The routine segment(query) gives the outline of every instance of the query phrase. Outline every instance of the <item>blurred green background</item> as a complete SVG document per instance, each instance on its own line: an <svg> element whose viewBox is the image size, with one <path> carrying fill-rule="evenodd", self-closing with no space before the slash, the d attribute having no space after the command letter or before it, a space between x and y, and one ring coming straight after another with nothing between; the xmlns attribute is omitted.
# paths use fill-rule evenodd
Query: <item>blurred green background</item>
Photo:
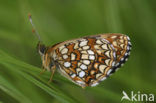
<svg viewBox="0 0 156 103"><path fill-rule="evenodd" d="M117 103L121 102L122 94L123 89L129 96L131 91L150 94L151 93L156 95L156 9L156 0L0 0L0 103ZM87 87L85 90L62 77L59 73L55 73L53 82L49 84L48 83L50 72L46 72L40 76L41 68L41 61L36 49L37 40L32 33L32 28L28 18L28 13L32 13L32 18L43 41L47 45L52 45L59 42L94 34L105 33L122 33L130 36L132 44L132 49L130 58L122 68L112 76L95 87ZM129 102L126 99L123 103Z"/></svg>

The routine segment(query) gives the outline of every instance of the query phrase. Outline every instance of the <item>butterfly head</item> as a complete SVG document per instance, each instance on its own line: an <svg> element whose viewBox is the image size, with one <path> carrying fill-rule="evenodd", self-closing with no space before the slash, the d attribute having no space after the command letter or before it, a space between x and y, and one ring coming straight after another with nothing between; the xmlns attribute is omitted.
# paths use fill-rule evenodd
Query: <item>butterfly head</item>
<svg viewBox="0 0 156 103"><path fill-rule="evenodd" d="M54 61L53 60L49 53L47 53L48 47L47 48L44 44L43 45L40 41L37 46L38 52L40 54L42 61L43 68L46 68L49 72L51 69L51 68L55 67Z"/></svg>
<svg viewBox="0 0 156 103"><path fill-rule="evenodd" d="M45 52L46 52L47 48L45 45L40 42L38 42L37 49L41 57L44 56Z"/></svg>

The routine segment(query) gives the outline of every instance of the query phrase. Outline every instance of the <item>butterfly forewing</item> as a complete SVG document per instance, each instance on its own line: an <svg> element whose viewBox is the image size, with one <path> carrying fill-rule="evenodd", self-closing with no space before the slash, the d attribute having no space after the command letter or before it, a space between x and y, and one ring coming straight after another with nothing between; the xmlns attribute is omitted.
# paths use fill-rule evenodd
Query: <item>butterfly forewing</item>
<svg viewBox="0 0 156 103"><path fill-rule="evenodd" d="M87 37L69 41L67 42L65 42L59 45L59 47L55 50L56 58L57 63L61 71L63 71L66 77L71 79L74 82L83 87L88 86L93 86L97 84L98 84L98 82L105 79L109 74L112 70L112 68L115 63L116 58L114 57L116 56L115 51L112 45L105 39L98 36L96 37Z"/></svg>

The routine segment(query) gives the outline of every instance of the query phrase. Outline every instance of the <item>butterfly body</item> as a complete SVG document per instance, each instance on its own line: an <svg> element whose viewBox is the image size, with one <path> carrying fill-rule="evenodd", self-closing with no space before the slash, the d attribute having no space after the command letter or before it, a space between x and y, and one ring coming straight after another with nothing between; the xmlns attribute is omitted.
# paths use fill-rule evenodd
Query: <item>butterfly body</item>
<svg viewBox="0 0 156 103"><path fill-rule="evenodd" d="M49 71L53 71L54 73L55 69L58 69L61 73L61 74L73 82L84 88L84 87L89 86L96 86L99 82L104 80L111 74L117 70L127 59L130 54L131 45L129 37L125 35L116 33L112 33L108 34L102 34L90 36L88 36L76 39L70 40L56 44L51 47L46 47L39 42L38 46L38 50L40 54L42 59L42 63L43 67L47 69Z"/></svg>

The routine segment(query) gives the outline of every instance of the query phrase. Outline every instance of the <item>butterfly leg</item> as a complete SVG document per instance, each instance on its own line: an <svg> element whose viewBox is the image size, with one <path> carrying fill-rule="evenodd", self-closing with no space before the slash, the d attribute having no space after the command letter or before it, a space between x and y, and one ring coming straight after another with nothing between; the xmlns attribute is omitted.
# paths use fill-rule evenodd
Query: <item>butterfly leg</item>
<svg viewBox="0 0 156 103"><path fill-rule="evenodd" d="M46 70L47 69L42 66L43 69L42 70L40 73L40 75L44 73Z"/></svg>
<svg viewBox="0 0 156 103"><path fill-rule="evenodd" d="M49 80L48 83L52 82L53 76L55 72L56 68L56 66L53 66L51 69L51 75Z"/></svg>

